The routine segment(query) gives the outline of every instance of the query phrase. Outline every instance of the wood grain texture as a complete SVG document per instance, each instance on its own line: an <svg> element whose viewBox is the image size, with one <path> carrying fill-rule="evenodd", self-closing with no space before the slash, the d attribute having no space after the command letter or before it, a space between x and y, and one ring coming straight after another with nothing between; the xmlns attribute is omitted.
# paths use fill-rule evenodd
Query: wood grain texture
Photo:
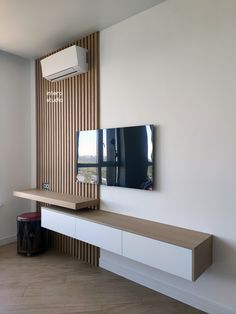
<svg viewBox="0 0 236 314"><path fill-rule="evenodd" d="M38 189L30 189L28 190L18 191L14 191L13 194L14 196L27 199L50 204L67 208L75 210L90 207L98 206L99 204L99 200L94 198L88 197L84 197L76 195L65 194L56 192L40 190Z"/></svg>
<svg viewBox="0 0 236 314"><path fill-rule="evenodd" d="M192 276L192 280L194 281L211 265L213 261L213 236L211 236L197 246L193 251L193 268L192 266L193 271Z"/></svg>
<svg viewBox="0 0 236 314"><path fill-rule="evenodd" d="M16 244L0 247L0 314L67 314L71 313L92 314L110 314L114 313L129 314L199 314L203 312L133 282L100 268L91 266L55 251L49 250L45 254L33 256L29 258L16 254Z"/></svg>
<svg viewBox="0 0 236 314"><path fill-rule="evenodd" d="M213 236L209 234L201 232L165 224L128 216L101 210L97 211L93 211L86 209L81 209L80 211L76 211L55 207L47 207L48 210L57 213L64 213L68 215L110 227L148 238L164 242L176 246L188 249L192 251L192 280L195 281L212 263L213 241Z"/></svg>
<svg viewBox="0 0 236 314"><path fill-rule="evenodd" d="M211 239L212 236L209 234L192 230L156 222L147 220L124 215L110 212L102 210L96 211L91 211L86 209L82 209L79 211L73 211L65 209L59 208L47 207L51 210L57 212L61 212L93 222L139 235L182 247L193 250L197 248L201 245L206 241Z"/></svg>
<svg viewBox="0 0 236 314"><path fill-rule="evenodd" d="M43 181L49 183L51 191L66 194L78 195L85 197L99 198L99 187L95 185L84 184L76 182L76 130L82 130L97 129L99 126L99 33L94 33L90 35L67 45L58 50L59 51L75 44L88 49L89 69L87 73L53 83L42 78L40 60L48 55L36 60L36 111L37 155L37 188L41 190ZM99 249L82 242L50 232L50 244L63 252L77 257L94 265L98 265ZM47 102L47 92L63 92L63 102Z"/></svg>

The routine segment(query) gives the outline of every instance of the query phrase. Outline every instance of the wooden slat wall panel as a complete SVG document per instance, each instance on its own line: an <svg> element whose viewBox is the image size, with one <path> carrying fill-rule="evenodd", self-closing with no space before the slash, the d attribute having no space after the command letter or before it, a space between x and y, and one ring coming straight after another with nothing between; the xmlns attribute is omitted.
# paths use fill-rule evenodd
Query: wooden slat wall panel
<svg viewBox="0 0 236 314"><path fill-rule="evenodd" d="M99 127L99 33L94 33L86 37L70 44L56 51L58 51L75 44L83 47L89 49L89 70L87 73L70 78L57 82L52 83L42 78L40 62L41 58L36 61L36 105L37 141L37 188L41 188L43 182L48 182L52 191L97 198L99 197L99 187L95 185L84 184L76 182L76 130L84 130L95 129ZM75 257L94 265L98 265L99 252L98 248L68 237L50 231L49 240L50 246ZM63 92L63 103L58 102L54 103L47 103L46 98L47 91L58 92Z"/></svg>

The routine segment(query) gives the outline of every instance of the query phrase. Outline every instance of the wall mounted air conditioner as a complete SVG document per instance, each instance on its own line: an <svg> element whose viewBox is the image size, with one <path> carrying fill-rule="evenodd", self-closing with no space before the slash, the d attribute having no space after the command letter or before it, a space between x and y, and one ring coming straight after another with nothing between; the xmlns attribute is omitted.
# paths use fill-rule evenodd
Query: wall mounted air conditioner
<svg viewBox="0 0 236 314"><path fill-rule="evenodd" d="M56 81L65 79L88 71L88 50L78 46L74 45L68 48L67 48L41 60L42 74L44 78L50 81Z"/></svg>

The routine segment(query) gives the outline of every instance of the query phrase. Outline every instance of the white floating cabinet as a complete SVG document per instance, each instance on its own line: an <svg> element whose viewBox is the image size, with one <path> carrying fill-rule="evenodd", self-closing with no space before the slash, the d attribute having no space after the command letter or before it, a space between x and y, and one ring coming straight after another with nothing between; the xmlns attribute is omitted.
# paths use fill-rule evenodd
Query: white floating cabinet
<svg viewBox="0 0 236 314"><path fill-rule="evenodd" d="M192 250L184 248L171 244L148 238L127 232L123 232L123 256L142 263L146 265L150 266L175 275L192 281ZM140 246L142 249L142 254L140 251Z"/></svg>
<svg viewBox="0 0 236 314"><path fill-rule="evenodd" d="M57 211L53 211L49 209L45 208L42 208L41 225L45 228L65 235L70 237L75 238L76 235L75 230L75 218L72 216L68 214L62 213Z"/></svg>
<svg viewBox="0 0 236 314"><path fill-rule="evenodd" d="M122 254L122 231L120 230L109 227L99 224L88 221L78 218L76 218L76 239L80 240L99 247L110 251L117 254Z"/></svg>
<svg viewBox="0 0 236 314"><path fill-rule="evenodd" d="M67 209L59 208L50 208L44 207L41 209L42 217L42 226L46 228L99 247L131 259L144 264L183 278L189 280L195 281L212 263L212 235L204 233L168 225L113 213L99 210L91 210L71 211Z"/></svg>

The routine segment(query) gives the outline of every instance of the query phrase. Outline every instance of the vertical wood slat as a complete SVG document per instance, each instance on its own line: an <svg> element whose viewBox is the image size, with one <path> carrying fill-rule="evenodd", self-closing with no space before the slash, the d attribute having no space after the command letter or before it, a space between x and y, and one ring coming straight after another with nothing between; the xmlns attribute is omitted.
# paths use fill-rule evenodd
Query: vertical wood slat
<svg viewBox="0 0 236 314"><path fill-rule="evenodd" d="M56 52L75 44L88 49L89 51L89 72L57 82L52 83L42 78L40 61L42 58L36 60L36 104L37 158L37 188L42 188L42 182L48 182L52 191L97 198L99 197L99 187L94 185L85 184L76 182L76 130L84 130L95 129L99 127L99 33L96 32L82 39L68 45L54 52ZM53 232L49 232L49 242L51 246L66 254L70 255L94 265L98 265L99 252L98 248L83 242ZM63 92L63 102L47 103L47 91L54 92Z"/></svg>

